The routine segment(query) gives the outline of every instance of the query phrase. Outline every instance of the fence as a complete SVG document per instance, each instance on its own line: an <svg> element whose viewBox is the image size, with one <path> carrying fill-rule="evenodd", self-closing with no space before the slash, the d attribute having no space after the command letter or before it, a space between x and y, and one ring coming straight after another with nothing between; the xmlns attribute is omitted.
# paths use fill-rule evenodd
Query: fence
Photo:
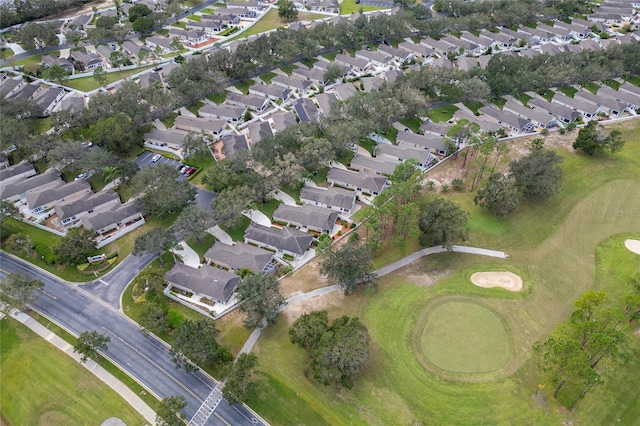
<svg viewBox="0 0 640 426"><path fill-rule="evenodd" d="M146 223L143 217L142 219L114 234L97 243L96 247L101 248L110 243L121 237L138 228Z"/></svg>

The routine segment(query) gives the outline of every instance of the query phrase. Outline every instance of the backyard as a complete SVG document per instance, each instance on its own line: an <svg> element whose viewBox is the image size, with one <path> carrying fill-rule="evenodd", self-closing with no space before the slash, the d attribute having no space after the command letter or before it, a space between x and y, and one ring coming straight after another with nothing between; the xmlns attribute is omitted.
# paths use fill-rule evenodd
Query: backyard
<svg viewBox="0 0 640 426"><path fill-rule="evenodd" d="M418 423L427 419L436 424L486 423L497 424L557 424L576 421L581 424L633 423L640 415L639 391L631 384L640 381L640 339L631 339L628 360L620 367L615 367L605 383L589 394L573 413L563 409L551 398L536 372L530 346L537 340L544 339L556 323L567 318L577 297L589 289L603 289L619 301L630 273L640 268L640 258L623 248L624 238L640 238L640 223L634 215L607 216L606 211L638 211L640 200L628 195L637 193L640 176L640 123L636 121L618 125L628 143L621 153L593 158L575 154L563 148L556 149L565 159L565 176L561 193L544 204L524 204L508 218L495 218L473 203L472 193L454 192L443 195L461 204L471 215L467 245L505 250L511 259L495 260L477 256L453 253L430 256L379 280L377 292L361 291L347 298L335 294L311 301L303 307L291 306L261 338L255 350L260 360L260 373L248 403L274 424L403 424ZM368 328L372 340L369 367L351 390L340 390L319 385L307 377L307 353L289 342L288 326L303 311L328 308L332 317L344 314L359 317ZM507 356L502 349L475 365L461 363L445 365L455 360L439 359L450 371L430 369L421 361L421 353L433 364L435 354L424 350L425 339L437 330L425 328L418 318L437 318L439 306L447 306L448 302L471 303L481 308L475 310L467 322L472 325L475 318L493 319L483 326L498 346L510 345ZM520 275L528 285L523 292L513 293L500 289L482 289L471 284L469 278L473 272L507 270ZM305 290L327 285L314 274L306 275ZM449 318L460 307L454 303L448 305L452 312L439 312ZM463 337L469 329L454 332Z"/></svg>

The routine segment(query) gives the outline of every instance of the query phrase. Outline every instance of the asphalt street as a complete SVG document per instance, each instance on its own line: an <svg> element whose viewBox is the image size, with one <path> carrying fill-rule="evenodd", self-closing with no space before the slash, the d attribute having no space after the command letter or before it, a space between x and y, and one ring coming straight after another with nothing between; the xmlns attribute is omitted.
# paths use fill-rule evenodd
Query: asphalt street
<svg viewBox="0 0 640 426"><path fill-rule="evenodd" d="M44 289L32 304L34 309L52 319L76 335L89 330L95 330L111 338L106 356L160 398L164 398L173 395L183 395L188 403L184 411L189 419L196 413L202 402L217 384L209 376L199 371L188 373L184 370L175 368L166 344L153 336L145 337L137 324L127 318L109 303L100 301L81 287L65 283L31 265L0 251L0 278L9 273L26 273L40 280L45 284ZM206 424L211 425L247 425L264 424L243 406L230 406L226 400L222 400ZM125 280L128 274L124 274L118 279ZM139 262L145 262L142 257Z"/></svg>

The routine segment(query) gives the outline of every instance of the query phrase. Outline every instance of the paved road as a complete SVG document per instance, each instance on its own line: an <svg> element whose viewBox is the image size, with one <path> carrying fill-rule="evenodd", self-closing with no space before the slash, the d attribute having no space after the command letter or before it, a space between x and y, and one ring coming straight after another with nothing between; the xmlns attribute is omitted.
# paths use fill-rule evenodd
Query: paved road
<svg viewBox="0 0 640 426"><path fill-rule="evenodd" d="M181 369L176 369L172 362L167 344L152 336L144 337L138 325L128 319L112 306L95 298L81 287L67 284L45 272L21 260L0 252L0 279L7 273L26 273L44 282L44 290L32 304L33 308L49 317L76 335L88 330L96 330L110 337L111 341L105 355L138 381L145 384L151 392L161 398L173 395L183 395L188 403L184 411L189 419L196 413L202 402L217 384L207 375L199 371L188 373ZM239 425L266 424L256 418L245 406L231 406L223 399L206 424L211 425L222 425L226 424Z"/></svg>
<svg viewBox="0 0 640 426"><path fill-rule="evenodd" d="M413 262L425 256L438 253L449 252L456 252L481 255L486 256L506 259L510 256L504 252L481 248L453 245L450 249L440 246L436 246L420 250L409 255L401 259L374 272L378 277L386 275L408 265ZM291 305L320 296L342 290L341 286L337 284L335 285L319 288L308 292L295 295L286 299L284 304L280 306L279 311L281 312ZM250 352L257 341L262 331L262 328L257 328L252 332L239 353L246 353Z"/></svg>

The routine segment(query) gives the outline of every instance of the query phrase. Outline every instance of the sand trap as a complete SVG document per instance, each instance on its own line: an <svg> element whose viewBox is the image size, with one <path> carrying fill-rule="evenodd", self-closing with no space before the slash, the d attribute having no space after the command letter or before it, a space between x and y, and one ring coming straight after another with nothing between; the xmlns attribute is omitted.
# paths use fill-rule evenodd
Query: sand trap
<svg viewBox="0 0 640 426"><path fill-rule="evenodd" d="M511 272L501 271L494 272L477 272L472 274L470 278L473 284L480 287L487 288L500 287L510 291L521 291L523 288L523 283L521 278L517 275Z"/></svg>
<svg viewBox="0 0 640 426"><path fill-rule="evenodd" d="M627 239L626 241L625 239L625 247L632 252L638 254L640 254L640 240L631 239Z"/></svg>

